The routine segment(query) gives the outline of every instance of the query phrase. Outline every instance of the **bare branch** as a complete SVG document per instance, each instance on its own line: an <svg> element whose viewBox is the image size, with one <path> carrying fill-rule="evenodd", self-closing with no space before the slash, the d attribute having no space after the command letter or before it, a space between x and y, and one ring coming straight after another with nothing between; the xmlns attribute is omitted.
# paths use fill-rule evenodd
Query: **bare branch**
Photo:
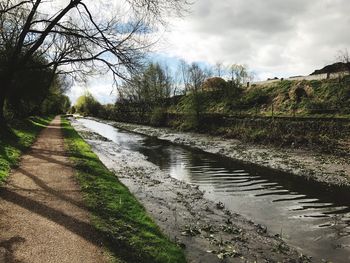
<svg viewBox="0 0 350 263"><path fill-rule="evenodd" d="M8 0L6 4L0 3L0 15L6 13L7 13L19 7L28 3L29 3L33 2L30 0L26 0L28 1L22 1L18 3L11 6L7 6L9 5L10 1L9 2Z"/></svg>

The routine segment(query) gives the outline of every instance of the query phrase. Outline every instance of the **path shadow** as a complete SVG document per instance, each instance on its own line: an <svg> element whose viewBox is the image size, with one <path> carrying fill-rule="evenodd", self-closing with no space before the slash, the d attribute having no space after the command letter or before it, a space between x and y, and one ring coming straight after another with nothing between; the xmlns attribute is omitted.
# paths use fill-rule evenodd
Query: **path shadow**
<svg viewBox="0 0 350 263"><path fill-rule="evenodd" d="M68 157L69 155L66 151L54 150L40 149L34 148L28 153L31 154L38 154L42 155L57 156Z"/></svg>
<svg viewBox="0 0 350 263"><path fill-rule="evenodd" d="M92 224L84 222L52 207L43 204L5 188L0 189L0 199L10 202L27 210L46 218L51 221L56 223L73 233L81 237L92 244L100 247L104 244L108 246L116 257L122 260L121 262L143 262L138 253L130 253L134 248L129 246L124 240L123 233L119 238L115 235L111 236L107 230L100 229L96 229ZM7 249L12 244L26 241L18 236L2 243L0 243L0 248L5 247L6 251L12 251ZM9 260L4 262L17 263L23 263L16 261L11 261L11 257L12 253L6 252L6 256ZM0 260L1 258L1 250L0 252Z"/></svg>
<svg viewBox="0 0 350 263"><path fill-rule="evenodd" d="M9 239L5 240L1 240L0 238L0 262L13 263L21 263L21 261L15 259L14 255L15 249L15 248L17 245L25 242L25 238L18 236L14 236Z"/></svg>
<svg viewBox="0 0 350 263"><path fill-rule="evenodd" d="M39 155L38 151L32 151L26 154L28 155L38 159L41 159L48 162L49 163L53 163L64 166L69 167L73 167L73 165L68 162L60 161L54 158L40 154Z"/></svg>
<svg viewBox="0 0 350 263"><path fill-rule="evenodd" d="M96 160L94 158L76 153L70 152L69 150L65 151L58 151L43 149L32 148L27 154L30 155L34 157L41 158L48 161L54 160L56 160L51 157L49 157L50 155L53 156L60 156L70 158L70 157L81 158L92 160ZM67 163L63 163L59 161L55 161L59 163L57 164L62 164L66 166L70 166L75 167L72 165L67 165Z"/></svg>
<svg viewBox="0 0 350 263"><path fill-rule="evenodd" d="M8 189L3 188L0 192L0 199L5 200L39 215L48 219L62 226L68 230L80 236L89 242L100 247L103 241L96 235L96 231L94 227L90 224L68 215L63 212L31 199Z"/></svg>
<svg viewBox="0 0 350 263"><path fill-rule="evenodd" d="M50 187L42 180L36 176L29 172L21 168L18 168L17 171L28 177L37 185L48 193L60 199L70 203L78 207L86 210L87 208L84 204L83 202L79 202L63 194L66 192L70 192L72 191L67 191L61 190L63 191L58 191ZM81 192L78 190L77 190L77 191Z"/></svg>

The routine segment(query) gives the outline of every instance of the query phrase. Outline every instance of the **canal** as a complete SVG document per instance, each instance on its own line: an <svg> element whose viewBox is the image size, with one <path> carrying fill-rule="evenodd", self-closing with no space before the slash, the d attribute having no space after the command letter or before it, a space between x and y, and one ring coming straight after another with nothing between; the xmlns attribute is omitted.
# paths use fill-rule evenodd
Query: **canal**
<svg viewBox="0 0 350 263"><path fill-rule="evenodd" d="M299 177L281 173L273 170L245 164L223 157L187 147L177 145L154 138L133 133L119 129L107 124L87 119L78 119L78 122L90 130L108 139L113 143L124 150L140 153L146 157L148 161L154 163L162 170L177 179L196 185L205 192L205 197L216 202L224 203L225 207L250 219L257 223L265 225L270 232L281 235L284 240L304 254L312 256L316 262L325 259L335 262L350 262L350 207L349 194L346 190L332 188L311 182Z"/></svg>

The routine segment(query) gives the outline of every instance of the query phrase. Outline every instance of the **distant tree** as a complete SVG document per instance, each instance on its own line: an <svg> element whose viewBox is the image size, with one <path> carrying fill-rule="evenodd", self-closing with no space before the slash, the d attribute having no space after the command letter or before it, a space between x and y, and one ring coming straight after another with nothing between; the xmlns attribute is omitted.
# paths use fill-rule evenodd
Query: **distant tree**
<svg viewBox="0 0 350 263"><path fill-rule="evenodd" d="M37 106L39 110L37 111L43 114L58 114L67 113L71 105L69 98L65 95L64 95L67 90L71 87L72 83L68 81L68 79L65 75L61 75L55 74L49 82L49 88L46 89L47 95Z"/></svg>
<svg viewBox="0 0 350 263"><path fill-rule="evenodd" d="M190 67L188 69L188 85L191 92L195 93L199 92L202 87L202 85L207 77L204 70L196 63L192 63Z"/></svg>
<svg viewBox="0 0 350 263"><path fill-rule="evenodd" d="M72 106L71 107L69 111L69 113L74 114L76 113L76 109L74 105Z"/></svg>
<svg viewBox="0 0 350 263"><path fill-rule="evenodd" d="M215 70L217 75L217 77L222 77L224 69L224 64L221 62L216 62L215 66Z"/></svg>
<svg viewBox="0 0 350 263"><path fill-rule="evenodd" d="M167 67L163 67L157 63L150 63L145 69L133 75L131 79L123 83L118 89L119 93L119 97L127 101L131 102L142 103L145 105L149 105L149 107L153 107L154 105L159 104L166 98L170 97L171 93L172 85L172 79L168 70Z"/></svg>
<svg viewBox="0 0 350 263"><path fill-rule="evenodd" d="M203 107L203 100L202 102L203 96L203 84L207 77L203 69L202 70L198 63L192 63L188 70L189 78L189 87L190 91L189 98L189 108L190 112L189 119L190 117L191 126L193 126L193 128L198 128L200 121L202 111ZM193 112L194 114L195 115L191 116Z"/></svg>
<svg viewBox="0 0 350 263"><path fill-rule="evenodd" d="M101 108L101 104L89 93L87 93L84 95L79 97L75 105L76 111L81 114L91 116L98 116L99 112Z"/></svg>
<svg viewBox="0 0 350 263"><path fill-rule="evenodd" d="M185 95L189 90L189 81L190 83L189 77L190 79L189 72L189 67L190 67L186 61L182 60L180 60L178 71L180 74L180 78L178 79L182 80L180 82L183 86L184 91Z"/></svg>
<svg viewBox="0 0 350 263"><path fill-rule="evenodd" d="M339 61L344 63L344 66L348 74L350 74L350 55L347 49L346 49L339 51L338 59Z"/></svg>
<svg viewBox="0 0 350 263"><path fill-rule="evenodd" d="M150 98L151 102L156 104L160 102L166 98L170 97L171 94L172 80L167 68L165 67L161 67L160 64L156 63L155 64L151 63L146 69L143 73L142 83L147 87L145 89L149 91Z"/></svg>
<svg viewBox="0 0 350 263"><path fill-rule="evenodd" d="M71 103L69 99L66 95L60 94L50 94L43 102L41 106L41 113L46 115L51 114L64 114L68 112L71 106Z"/></svg>
<svg viewBox="0 0 350 263"><path fill-rule="evenodd" d="M113 104L102 105L103 110L103 114L102 116L100 111L100 117L105 119L109 119L111 120L115 119L115 111L116 113L115 105Z"/></svg>
<svg viewBox="0 0 350 263"><path fill-rule="evenodd" d="M238 64L233 64L229 67L229 71L230 77L231 87L241 87L247 83L248 82L253 80L254 76L252 72L249 72L246 66Z"/></svg>

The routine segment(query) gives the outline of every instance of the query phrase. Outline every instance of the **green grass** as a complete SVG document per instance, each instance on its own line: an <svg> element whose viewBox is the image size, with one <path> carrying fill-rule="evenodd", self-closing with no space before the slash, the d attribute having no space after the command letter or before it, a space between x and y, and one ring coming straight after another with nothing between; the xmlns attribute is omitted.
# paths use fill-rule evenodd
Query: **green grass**
<svg viewBox="0 0 350 263"><path fill-rule="evenodd" d="M29 148L32 144L41 130L49 124L52 119L51 117L44 118L36 117L32 117L24 120L14 120L9 123L6 127L0 127L0 185L4 182L9 174L11 168L16 167L19 161L21 154Z"/></svg>
<svg viewBox="0 0 350 263"><path fill-rule="evenodd" d="M107 247L115 258L117 262L142 262L146 263L167 262L185 262L185 258L182 250L161 233L159 228L147 214L144 208L121 182L117 178L117 177L104 166L96 155L92 151L89 145L83 140L66 119L62 118L62 125L67 147L77 172L77 177L82 189L86 203L93 216L93 224L106 240Z"/></svg>

